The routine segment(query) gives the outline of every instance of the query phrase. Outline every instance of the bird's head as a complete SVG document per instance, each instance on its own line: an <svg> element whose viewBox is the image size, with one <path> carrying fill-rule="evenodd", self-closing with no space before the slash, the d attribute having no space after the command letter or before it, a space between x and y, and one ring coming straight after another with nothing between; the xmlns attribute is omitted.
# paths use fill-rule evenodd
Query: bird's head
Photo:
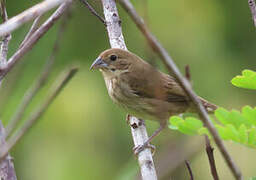
<svg viewBox="0 0 256 180"><path fill-rule="evenodd" d="M91 69L97 69L101 70L104 74L115 75L125 72L127 72L132 63L133 60L134 62L134 56L136 56L128 51L116 48L114 48L106 50L100 54L98 58L94 61L90 68Z"/></svg>

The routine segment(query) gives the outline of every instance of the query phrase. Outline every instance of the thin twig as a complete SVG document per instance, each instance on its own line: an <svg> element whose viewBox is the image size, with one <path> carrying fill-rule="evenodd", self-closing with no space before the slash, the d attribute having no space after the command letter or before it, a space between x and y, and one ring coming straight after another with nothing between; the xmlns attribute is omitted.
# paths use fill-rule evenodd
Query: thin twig
<svg viewBox="0 0 256 180"><path fill-rule="evenodd" d="M218 147L227 164L231 170L234 176L237 180L239 180L243 179L242 176L241 172L237 165L235 163L230 155L227 150L216 129L210 119L207 112L206 111L198 97L192 89L190 84L188 80L185 78L183 76L179 70L169 54L168 53L156 38L150 31L145 24L143 20L137 13L133 6L130 2L129 0L119 0L119 2L131 17L137 26L142 32L145 37L148 41L153 50L160 56L167 68L169 72L174 74L176 78L184 90L195 105L202 120L204 124L212 135L214 140Z"/></svg>
<svg viewBox="0 0 256 180"><path fill-rule="evenodd" d="M110 44L112 48L120 48L126 50L127 50L124 40L121 27L121 22L118 13L116 5L115 0L102 0L103 7L105 19L106 19L107 28L109 39ZM138 154L138 159L141 171L142 179L145 180L155 180L158 178L157 177L152 156L151 151L150 149L146 148ZM137 119L136 117L132 117L128 116L132 134L135 146L142 145L148 140L148 137L145 125L142 120Z"/></svg>
<svg viewBox="0 0 256 180"><path fill-rule="evenodd" d="M22 117L25 111L25 110L30 103L33 98L46 83L48 81L50 73L51 72L54 61L59 48L61 38L65 29L66 24L68 15L66 14L61 24L60 25L54 45L51 54L47 60L46 59L46 63L39 76L32 85L25 93L20 104L17 109L13 116L10 120L6 128L6 137L9 137L10 133L12 133L15 128Z"/></svg>
<svg viewBox="0 0 256 180"><path fill-rule="evenodd" d="M211 174L212 174L214 180L219 180L219 179L215 163L215 161L213 152L214 148L211 146L210 141L207 135L205 137L205 143L206 147L205 147L207 154L211 170Z"/></svg>
<svg viewBox="0 0 256 180"><path fill-rule="evenodd" d="M14 167L14 165L12 161L12 157L8 154L7 155L0 164L0 178L4 180L17 180L16 173ZM8 50L8 45L9 41L11 38L11 34L9 33L2 37L1 47L0 50L0 67L3 68L6 66ZM6 9L6 2L5 0L1 0L0 5L1 17L4 23L5 22L8 20L8 17ZM0 148L4 147L6 143L5 138L5 129L0 119ZM0 82L1 84L1 80Z"/></svg>
<svg viewBox="0 0 256 180"><path fill-rule="evenodd" d="M11 39L11 35L12 34L8 33L2 37L2 40L0 50L0 68L5 68L7 62L8 46L9 42ZM1 15L3 22L4 22L8 21L8 17L6 9L6 4L5 0L1 0L0 5Z"/></svg>
<svg viewBox="0 0 256 180"><path fill-rule="evenodd" d="M66 2L60 5L60 7L48 18L46 22L42 24L24 44L21 48L17 50L11 58L9 58L6 68L2 70L0 79L3 79L7 73L11 70L16 63L30 50L46 32L50 29L66 10L70 5L72 1L68 0L66 0Z"/></svg>
<svg viewBox="0 0 256 180"><path fill-rule="evenodd" d="M62 73L61 76L61 80L58 78L53 85L54 88L48 97L43 104L42 104L32 113L31 113L30 117L26 120L24 125L14 134L7 140L6 145L1 148L0 151L0 160L3 160L4 156L5 157L12 147L14 147L17 143L24 135L24 134L28 132L31 128L39 119L47 109L53 101L55 99L65 86L72 78L76 73L78 70L78 68L74 67L67 72L65 72L64 76Z"/></svg>
<svg viewBox="0 0 256 180"><path fill-rule="evenodd" d="M190 180L194 180L193 175L193 173L189 163L190 162L186 160L185 163L187 168L189 172L190 178Z"/></svg>
<svg viewBox="0 0 256 180"><path fill-rule="evenodd" d="M249 7L251 11L252 17L254 24L255 28L256 26L256 5L254 0L248 0Z"/></svg>
<svg viewBox="0 0 256 180"><path fill-rule="evenodd" d="M19 47L20 49L22 47L31 36L36 30L39 26L40 22L40 20L42 16L41 15L39 16L34 20L30 29L24 39L21 43Z"/></svg>
<svg viewBox="0 0 256 180"><path fill-rule="evenodd" d="M3 36L7 34L7 33L11 33L11 32L19 27L25 23L39 16L62 3L63 3L68 0L46 0L32 7L13 17L4 23L0 25L0 36Z"/></svg>
<svg viewBox="0 0 256 180"><path fill-rule="evenodd" d="M89 10L93 15L95 15L106 27L106 23L104 18L100 16L92 6L85 0L80 0L80 2L84 4Z"/></svg>
<svg viewBox="0 0 256 180"><path fill-rule="evenodd" d="M12 158L8 153L7 155L0 164L0 175L1 179L6 180L17 180L16 173L14 167L13 160L12 162ZM0 119L0 146L1 148L5 146L6 143L5 138L5 130L1 121Z"/></svg>

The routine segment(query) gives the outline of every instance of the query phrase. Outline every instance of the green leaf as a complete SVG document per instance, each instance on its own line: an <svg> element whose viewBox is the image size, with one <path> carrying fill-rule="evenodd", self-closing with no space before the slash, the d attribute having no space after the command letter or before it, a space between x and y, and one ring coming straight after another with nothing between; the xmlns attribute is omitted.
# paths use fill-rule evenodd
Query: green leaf
<svg viewBox="0 0 256 180"><path fill-rule="evenodd" d="M179 125L184 121L181 117L177 116L172 116L169 121L170 123L169 127L168 125L169 128L174 130L178 130Z"/></svg>
<svg viewBox="0 0 256 180"><path fill-rule="evenodd" d="M251 70L243 70L242 72L242 76L239 75L239 76L234 77L231 81L231 83L235 86L248 89L252 89L256 90L256 72L255 72Z"/></svg>
<svg viewBox="0 0 256 180"><path fill-rule="evenodd" d="M186 125L190 127L190 128L194 130L198 130L199 128L203 127L203 125L202 121L197 119L193 117L187 117L185 120Z"/></svg>
<svg viewBox="0 0 256 180"><path fill-rule="evenodd" d="M242 108L242 113L243 117L247 119L248 123L252 124L250 125L255 125L256 127L256 106L253 110L253 108L249 106L246 106Z"/></svg>
<svg viewBox="0 0 256 180"><path fill-rule="evenodd" d="M229 124L228 119L229 113L226 109L222 108L218 108L214 113L217 118L223 125L228 124Z"/></svg>
<svg viewBox="0 0 256 180"><path fill-rule="evenodd" d="M256 129L254 126L250 131L248 137L248 144L251 145L256 145Z"/></svg>
<svg viewBox="0 0 256 180"><path fill-rule="evenodd" d="M243 124L242 124L239 128L238 132L239 134L240 143L246 144L248 141L248 135L246 126Z"/></svg>

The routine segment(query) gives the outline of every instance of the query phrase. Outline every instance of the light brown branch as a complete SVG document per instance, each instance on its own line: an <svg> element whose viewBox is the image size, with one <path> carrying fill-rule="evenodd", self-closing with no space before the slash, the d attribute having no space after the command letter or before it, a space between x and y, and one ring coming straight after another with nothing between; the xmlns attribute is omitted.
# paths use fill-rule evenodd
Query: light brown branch
<svg viewBox="0 0 256 180"><path fill-rule="evenodd" d="M7 62L8 46L9 42L11 39L11 35L12 34L8 33L2 37L0 51L0 68L5 68ZM0 5L1 15L3 22L6 22L8 19L8 17L6 9L6 4L5 0L1 0Z"/></svg>
<svg viewBox="0 0 256 180"><path fill-rule="evenodd" d="M254 24L255 28L256 26L256 5L254 0L248 0L249 7L251 11L252 17Z"/></svg>
<svg viewBox="0 0 256 180"><path fill-rule="evenodd" d="M40 22L40 20L42 16L41 15L39 16L34 20L30 29L24 39L21 43L19 47L20 49L22 47L31 36L36 30L39 26Z"/></svg>
<svg viewBox="0 0 256 180"><path fill-rule="evenodd" d="M109 39L110 44L112 48L120 48L122 49L127 50L124 40L121 27L121 22L119 18L115 0L102 0L103 8L106 22ZM150 149L146 148L138 154L138 159L141 171L142 179L145 180L156 180L157 178L152 156ZM147 133L146 128L143 122L135 117L131 117L130 116L129 121L131 128L133 139L135 146L142 145L148 140L148 136Z"/></svg>
<svg viewBox="0 0 256 180"><path fill-rule="evenodd" d="M53 49L50 56L49 57L46 61L46 63L40 75L39 76L32 85L25 93L23 97L21 102L12 118L10 120L6 128L6 137L8 137L13 131L22 117L25 111L25 110L30 103L33 98L46 83L48 81L49 77L55 58L56 54L57 54L62 36L65 29L67 17L67 14L66 14L58 30L56 40L54 44Z"/></svg>
<svg viewBox="0 0 256 180"><path fill-rule="evenodd" d="M25 23L41 15L46 12L62 3L63 3L68 0L44 0L44 1L34 6L15 16L10 19L4 23L0 25L0 36L3 36L7 34L7 33L11 33L11 32L19 27Z"/></svg>
<svg viewBox="0 0 256 180"><path fill-rule="evenodd" d="M46 22L41 25L33 34L24 44L21 48L17 50L11 58L9 58L6 68L2 69L1 75L0 79L3 79L5 76L13 67L38 41L55 23L61 16L71 4L72 1L70 0L66 0L66 2L60 5L60 7L48 18Z"/></svg>
<svg viewBox="0 0 256 180"><path fill-rule="evenodd" d="M12 161L12 157L8 154L7 155L0 164L0 174L1 180L17 180L16 174L15 172L14 165ZM5 130L2 124L1 119L0 122L0 146L1 148L5 146L6 145L5 136Z"/></svg>
<svg viewBox="0 0 256 180"><path fill-rule="evenodd" d="M58 78L53 85L54 88L48 97L43 104L40 105L37 110L35 110L25 122L25 124L13 135L7 140L6 145L1 148L0 151L0 160L2 161L7 154L10 150L10 149L14 147L17 143L24 135L24 134L28 132L31 128L39 119L47 109L53 101L55 99L65 86L72 78L76 73L78 70L78 68L74 67L67 72L65 72L64 76L62 73L60 79Z"/></svg>
<svg viewBox="0 0 256 180"><path fill-rule="evenodd" d="M120 3L130 16L134 22L143 34L147 40L154 51L160 56L167 68L170 73L174 73L174 74L176 78L190 98L195 105L202 120L204 124L212 135L214 140L218 147L227 164L231 170L234 176L237 180L239 180L243 179L242 175L240 170L231 157L226 148L218 133L210 119L207 113L198 97L192 89L189 82L186 78L184 78L174 62L168 53L156 38L150 31L145 24L143 20L137 13L133 6L130 2L129 0L119 0Z"/></svg>

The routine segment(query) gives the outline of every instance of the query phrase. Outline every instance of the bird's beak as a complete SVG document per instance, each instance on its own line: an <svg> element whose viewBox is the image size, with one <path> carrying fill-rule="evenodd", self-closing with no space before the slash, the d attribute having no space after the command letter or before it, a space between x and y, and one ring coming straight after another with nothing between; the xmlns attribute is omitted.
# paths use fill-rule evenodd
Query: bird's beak
<svg viewBox="0 0 256 180"><path fill-rule="evenodd" d="M108 67L108 63L107 65L99 56L92 64L90 68L91 69L97 69L104 68Z"/></svg>

